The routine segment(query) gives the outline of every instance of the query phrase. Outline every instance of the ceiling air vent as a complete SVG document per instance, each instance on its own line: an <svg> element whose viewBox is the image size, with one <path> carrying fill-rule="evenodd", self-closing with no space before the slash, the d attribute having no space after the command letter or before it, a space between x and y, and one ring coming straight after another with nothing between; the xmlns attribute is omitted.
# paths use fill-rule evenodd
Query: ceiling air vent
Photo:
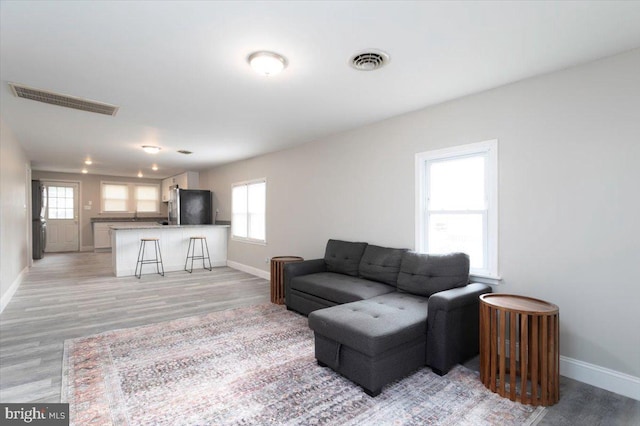
<svg viewBox="0 0 640 426"><path fill-rule="evenodd" d="M384 65L389 62L389 55L381 51L377 50L370 50L362 52L355 55L351 58L350 63L352 67L358 70L366 71L370 71L375 70L380 68Z"/></svg>
<svg viewBox="0 0 640 426"><path fill-rule="evenodd" d="M178 150L177 152L185 155L189 155L192 154L192 151L184 150Z"/></svg>
<svg viewBox="0 0 640 426"><path fill-rule="evenodd" d="M26 86L13 83L8 83L15 96L41 102L63 107L76 109L84 111L114 116L120 107L71 96L33 88Z"/></svg>

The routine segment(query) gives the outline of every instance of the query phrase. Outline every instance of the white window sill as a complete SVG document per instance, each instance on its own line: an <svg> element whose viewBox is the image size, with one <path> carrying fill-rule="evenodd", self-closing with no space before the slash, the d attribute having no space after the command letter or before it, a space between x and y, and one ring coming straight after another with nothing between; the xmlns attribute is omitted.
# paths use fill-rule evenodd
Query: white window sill
<svg viewBox="0 0 640 426"><path fill-rule="evenodd" d="M503 277L485 274L475 274L471 273L470 276L470 282L477 282L486 284L491 285L500 285Z"/></svg>
<svg viewBox="0 0 640 426"><path fill-rule="evenodd" d="M233 241L251 244L256 245L266 246L267 245L266 241L248 239L237 237L232 236L231 239Z"/></svg>

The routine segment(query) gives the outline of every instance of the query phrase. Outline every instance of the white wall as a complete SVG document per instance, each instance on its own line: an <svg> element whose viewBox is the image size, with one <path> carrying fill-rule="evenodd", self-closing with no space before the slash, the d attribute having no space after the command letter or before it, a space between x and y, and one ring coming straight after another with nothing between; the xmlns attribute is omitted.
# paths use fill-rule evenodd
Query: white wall
<svg viewBox="0 0 640 426"><path fill-rule="evenodd" d="M499 139L500 272L505 281L494 290L546 299L560 306L562 356L640 378L640 284L640 219L640 49L628 53L510 85L415 112L281 152L227 165L201 173L201 186L215 190L220 219L230 220L230 183L266 176L267 180L267 246L229 242L229 260L267 271L265 258L278 255L300 255L306 258L322 257L327 238L367 241L379 245L413 248L414 242L414 153L492 139Z"/></svg>
<svg viewBox="0 0 640 426"><path fill-rule="evenodd" d="M17 288L28 268L29 260L31 256L28 235L28 226L30 226L30 214L27 197L30 190L27 186L28 161L21 147L10 130L0 118L0 311L2 311Z"/></svg>

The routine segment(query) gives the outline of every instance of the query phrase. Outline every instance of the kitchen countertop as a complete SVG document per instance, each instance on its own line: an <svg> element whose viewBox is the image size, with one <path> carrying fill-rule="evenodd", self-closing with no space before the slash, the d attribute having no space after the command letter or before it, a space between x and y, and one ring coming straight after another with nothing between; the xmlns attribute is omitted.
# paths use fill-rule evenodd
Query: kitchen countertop
<svg viewBox="0 0 640 426"><path fill-rule="evenodd" d="M159 216L157 217L139 217L135 218L129 217L92 217L91 220L92 224L94 222L155 222L167 220L167 216Z"/></svg>
<svg viewBox="0 0 640 426"><path fill-rule="evenodd" d="M155 225L143 225L139 226L131 225L111 225L110 228L114 230L131 230L150 229L167 228L165 229L186 228L211 227L224 227L228 228L230 225L209 224L195 225L163 225L159 224Z"/></svg>

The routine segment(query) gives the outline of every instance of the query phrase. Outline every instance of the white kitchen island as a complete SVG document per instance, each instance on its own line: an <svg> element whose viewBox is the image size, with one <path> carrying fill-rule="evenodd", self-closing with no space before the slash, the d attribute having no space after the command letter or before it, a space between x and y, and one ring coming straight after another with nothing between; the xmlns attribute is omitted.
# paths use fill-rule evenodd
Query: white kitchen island
<svg viewBox="0 0 640 426"><path fill-rule="evenodd" d="M190 237L201 236L206 236L212 267L227 266L227 242L229 225L163 225L135 226L124 224L111 225L112 259L112 267L116 277L133 276L135 272L141 238L159 238L162 258L165 272L180 271L184 269ZM145 259L155 258L154 245L146 243ZM155 265L144 265L143 274L156 273ZM202 261L194 261L194 269L202 266ZM200 243L196 247L196 255L200 254Z"/></svg>

